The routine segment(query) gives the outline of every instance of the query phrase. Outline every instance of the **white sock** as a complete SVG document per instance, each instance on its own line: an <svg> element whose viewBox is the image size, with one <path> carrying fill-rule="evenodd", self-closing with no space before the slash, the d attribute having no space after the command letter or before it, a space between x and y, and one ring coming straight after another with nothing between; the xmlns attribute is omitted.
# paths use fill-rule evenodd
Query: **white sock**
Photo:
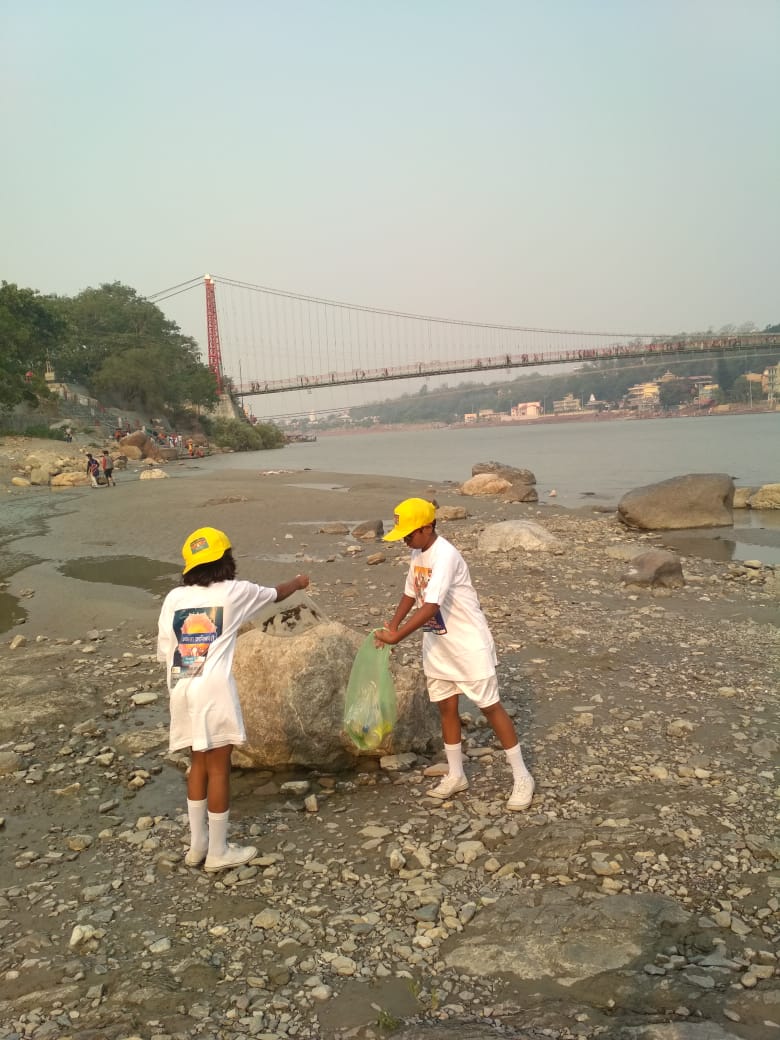
<svg viewBox="0 0 780 1040"><path fill-rule="evenodd" d="M205 850L208 845L208 831L207 800L192 800L188 798L187 805L190 829L190 847L198 851Z"/></svg>
<svg viewBox="0 0 780 1040"><path fill-rule="evenodd" d="M209 857L219 857L223 856L227 850L227 835L229 814L229 810L222 813L216 813L208 812L208 824L209 828L208 843L208 853Z"/></svg>
<svg viewBox="0 0 780 1040"><path fill-rule="evenodd" d="M452 745L444 744L444 748L447 758L449 775L458 778L464 777L463 759L462 750L462 742Z"/></svg>
<svg viewBox="0 0 780 1040"><path fill-rule="evenodd" d="M504 750L508 762L512 770L514 782L522 781L527 778L530 774L524 762L520 745L519 743L512 748Z"/></svg>

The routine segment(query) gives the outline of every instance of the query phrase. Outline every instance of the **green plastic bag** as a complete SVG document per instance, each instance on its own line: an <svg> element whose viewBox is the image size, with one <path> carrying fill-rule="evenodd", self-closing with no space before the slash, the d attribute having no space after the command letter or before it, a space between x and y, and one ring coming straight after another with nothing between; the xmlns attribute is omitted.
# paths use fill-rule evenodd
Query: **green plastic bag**
<svg viewBox="0 0 780 1040"><path fill-rule="evenodd" d="M391 733L397 718L395 689L389 665L390 649L387 645L376 647L373 632L361 644L352 667L345 697L344 728L351 741L361 750L377 750Z"/></svg>

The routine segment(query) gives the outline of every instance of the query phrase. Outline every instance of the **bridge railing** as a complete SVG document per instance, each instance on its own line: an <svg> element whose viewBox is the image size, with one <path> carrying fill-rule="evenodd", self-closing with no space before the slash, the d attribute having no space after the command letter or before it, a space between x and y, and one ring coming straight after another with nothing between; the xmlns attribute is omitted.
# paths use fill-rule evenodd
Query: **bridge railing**
<svg viewBox="0 0 780 1040"><path fill-rule="evenodd" d="M285 392L297 389L307 390L329 386L345 385L471 372L533 367L551 364L572 364L631 358L643 358L668 355L703 354L752 349L762 347L780 347L780 333L757 333L733 337L660 339L655 341L635 344L612 344L605 347L566 350L544 353L505 353L492 356L451 360L418 361L408 365L367 369L357 368L346 371L332 371L315 375L300 375L274 380L260 381L254 380L235 387L236 392L242 395L258 395Z"/></svg>

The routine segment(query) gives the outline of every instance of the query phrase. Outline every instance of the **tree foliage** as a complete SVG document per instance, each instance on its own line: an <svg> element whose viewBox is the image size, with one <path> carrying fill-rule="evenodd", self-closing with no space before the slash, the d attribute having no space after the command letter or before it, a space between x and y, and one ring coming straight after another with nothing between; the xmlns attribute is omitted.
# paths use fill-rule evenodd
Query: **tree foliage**
<svg viewBox="0 0 780 1040"><path fill-rule="evenodd" d="M40 397L48 395L44 378L46 357L52 353L64 331L64 323L51 307L50 302L35 291L3 281L0 287L0 409L7 410L23 402L35 405Z"/></svg>
<svg viewBox="0 0 780 1040"><path fill-rule="evenodd" d="M32 402L46 393L44 374L46 360L52 361L58 380L81 385L107 405L157 412L179 413L189 405L209 409L218 399L216 382L209 368L200 360L197 344L156 306L138 295L134 288L115 282L87 289L73 297L40 295L35 291L3 283L0 293L0 404L9 407L24 400ZM26 372L34 373L30 381L24 381Z"/></svg>

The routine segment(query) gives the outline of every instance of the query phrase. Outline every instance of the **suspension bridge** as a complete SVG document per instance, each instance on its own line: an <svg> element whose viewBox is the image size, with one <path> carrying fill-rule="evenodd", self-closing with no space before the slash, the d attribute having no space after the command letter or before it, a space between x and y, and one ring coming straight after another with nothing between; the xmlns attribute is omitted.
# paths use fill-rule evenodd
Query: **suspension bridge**
<svg viewBox="0 0 780 1040"><path fill-rule="evenodd" d="M157 305L180 294L204 288L209 365L221 389L229 387L242 398L306 390L477 372L482 372L669 356L718 356L780 347L780 334L751 332L720 336L671 336L654 333L616 333L538 328L448 319L346 303L209 275L196 277L146 298Z"/></svg>

